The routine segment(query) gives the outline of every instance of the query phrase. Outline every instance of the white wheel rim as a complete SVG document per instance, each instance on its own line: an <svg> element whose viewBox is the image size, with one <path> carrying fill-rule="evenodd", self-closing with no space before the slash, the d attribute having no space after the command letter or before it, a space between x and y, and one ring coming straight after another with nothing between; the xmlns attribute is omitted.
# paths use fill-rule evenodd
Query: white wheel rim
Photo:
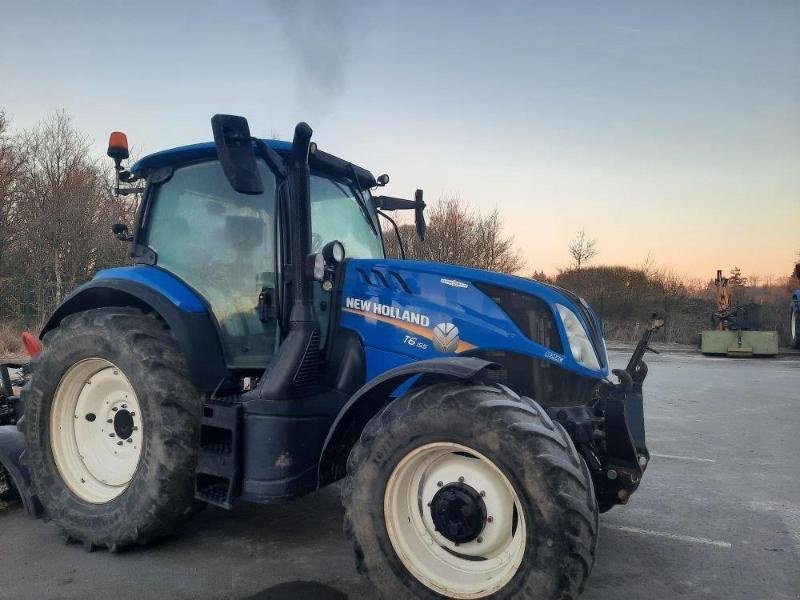
<svg viewBox="0 0 800 600"><path fill-rule="evenodd" d="M523 559L526 543L526 524L520 501L514 488L499 468L484 455L463 445L446 442L436 442L416 448L402 459L389 477L384 498L384 515L389 538L401 562L425 586L441 594L455 598L482 598L500 590L513 578ZM457 545L436 531L429 504L441 488L459 483L465 484L480 494L488 517L478 539Z"/></svg>
<svg viewBox="0 0 800 600"><path fill-rule="evenodd" d="M138 466L141 455L143 435L140 405L129 380L119 368L104 359L92 358L81 361L70 367L61 380L54 396L50 414L50 435L53 457L61 478L72 493L83 500L95 504L106 503L116 498L127 489Z"/></svg>
<svg viewBox="0 0 800 600"><path fill-rule="evenodd" d="M797 323L797 311L793 309L791 317L791 330L793 342L798 340Z"/></svg>

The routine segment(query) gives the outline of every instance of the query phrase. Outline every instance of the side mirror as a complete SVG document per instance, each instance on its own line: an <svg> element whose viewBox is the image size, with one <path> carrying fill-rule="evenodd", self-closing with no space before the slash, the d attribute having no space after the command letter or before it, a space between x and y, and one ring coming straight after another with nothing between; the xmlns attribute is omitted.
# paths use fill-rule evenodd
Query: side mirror
<svg viewBox="0 0 800 600"><path fill-rule="evenodd" d="M375 208L389 211L400 210L408 210L413 209L415 212L415 220L416 230L420 240L425 241L426 225L424 210L426 205L423 199L423 190L417 189L414 196L414 201L410 200L386 196L372 196L372 201Z"/></svg>
<svg viewBox="0 0 800 600"><path fill-rule="evenodd" d="M211 120L212 127L217 154L226 177L234 190L240 193L252 195L264 193L264 186L258 171L253 143L247 120L241 116L217 114Z"/></svg>

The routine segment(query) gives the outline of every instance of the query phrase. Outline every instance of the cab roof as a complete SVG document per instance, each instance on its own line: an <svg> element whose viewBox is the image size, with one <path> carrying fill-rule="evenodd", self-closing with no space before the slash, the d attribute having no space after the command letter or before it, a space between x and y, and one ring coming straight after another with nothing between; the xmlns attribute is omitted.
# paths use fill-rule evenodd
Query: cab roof
<svg viewBox="0 0 800 600"><path fill-rule="evenodd" d="M150 172L159 168L175 166L191 162L216 159L217 154L214 142L203 142L160 151L146 156L134 163L130 169L132 173L145 176ZM373 188L378 184L371 172L325 152L317 150L310 156L310 164L312 169L321 171L349 179L357 179L362 189ZM291 152L293 143L279 140L263 139L264 143L281 155L285 156Z"/></svg>
<svg viewBox="0 0 800 600"><path fill-rule="evenodd" d="M181 146L152 153L138 160L130 169L131 173L142 174L159 168L206 159L213 159L217 158L216 148L214 142L205 142ZM289 142L265 139L264 142L275 151L284 154L289 153L293 144Z"/></svg>

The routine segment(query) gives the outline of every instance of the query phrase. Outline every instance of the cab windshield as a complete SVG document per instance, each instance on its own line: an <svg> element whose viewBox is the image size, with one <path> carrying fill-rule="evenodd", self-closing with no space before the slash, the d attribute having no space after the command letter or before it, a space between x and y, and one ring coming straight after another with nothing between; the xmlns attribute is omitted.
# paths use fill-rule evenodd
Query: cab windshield
<svg viewBox="0 0 800 600"><path fill-rule="evenodd" d="M312 173L310 183L312 240L311 252L318 252L327 242L339 240L345 248L345 255L349 258L383 258L384 254L377 217L373 206L367 196L358 193L350 184Z"/></svg>

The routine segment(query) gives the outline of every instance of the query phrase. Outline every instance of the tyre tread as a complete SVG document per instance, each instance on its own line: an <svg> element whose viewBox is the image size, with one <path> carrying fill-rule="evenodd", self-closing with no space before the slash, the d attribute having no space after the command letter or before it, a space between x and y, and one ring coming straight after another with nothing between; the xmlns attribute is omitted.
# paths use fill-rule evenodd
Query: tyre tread
<svg viewBox="0 0 800 600"><path fill-rule="evenodd" d="M133 355L156 388L161 390L157 403L164 425L161 430L163 443L174 451L168 456L160 457L147 469L157 469L159 488L164 497L143 509L134 526L116 531L99 531L77 525L67 504L65 495L56 493L47 477L40 474L41 468L32 468L33 482L45 505L45 515L57 523L67 539L80 543L89 551L102 546L115 553L134 545L143 545L173 533L189 517L193 493L185 488L186 482L193 478L196 456L196 446L189 442L199 430L200 416L199 395L191 384L184 359L166 323L154 313L131 307L107 307L75 313L65 317L57 327L49 331L43 338L44 351L32 363L33 377L23 390L23 397L26 407L38 407L43 400L49 377L55 376L53 360L45 356L49 348L58 348L69 344L70 338L81 332L102 330ZM44 443L30 425L27 433L29 446ZM41 467L45 452L37 452L35 467Z"/></svg>
<svg viewBox="0 0 800 600"><path fill-rule="evenodd" d="M472 385L461 382L437 383L393 400L365 426L347 461L347 473L342 488L342 500L345 511L343 530L346 538L353 544L357 569L367 576L371 575L364 552L356 536L354 522L363 516L354 510L353 501L356 486L355 477L360 467L369 460L373 443L387 433L392 424L408 416L410 411L436 411L449 403L459 402L459 409L473 413L475 420L491 421L519 439L521 433L531 454L537 457L550 492L558 499L564 519L578 523L574 531L562 537L564 546L562 572L575 574L561 591L560 598L571 598L579 596L594 565L598 533L597 505L589 471L563 427L553 422L544 410L530 398L519 397L501 386Z"/></svg>

